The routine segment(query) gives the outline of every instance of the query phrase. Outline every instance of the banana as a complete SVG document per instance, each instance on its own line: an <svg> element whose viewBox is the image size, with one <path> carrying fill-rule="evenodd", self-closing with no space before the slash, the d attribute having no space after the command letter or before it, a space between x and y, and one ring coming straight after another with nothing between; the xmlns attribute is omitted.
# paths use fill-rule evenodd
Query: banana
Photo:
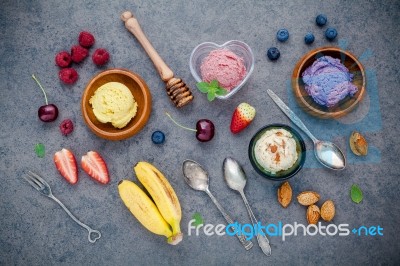
<svg viewBox="0 0 400 266"><path fill-rule="evenodd" d="M168 238L168 242L173 242L175 239L169 225L161 215L155 204L153 202L134 182L127 180L123 180L119 182L118 187L119 194L122 200L126 206L142 225L147 229L153 233L158 235L162 235Z"/></svg>
<svg viewBox="0 0 400 266"><path fill-rule="evenodd" d="M181 207L178 199L175 192L170 184L163 174L155 167L151 164L147 162L139 162L134 168L134 170L138 179L143 185L149 193L157 206L163 218L171 225L173 237L175 238L174 243L170 244L176 244L180 242L183 238L183 234L181 233L180 224L182 214L181 213Z"/></svg>

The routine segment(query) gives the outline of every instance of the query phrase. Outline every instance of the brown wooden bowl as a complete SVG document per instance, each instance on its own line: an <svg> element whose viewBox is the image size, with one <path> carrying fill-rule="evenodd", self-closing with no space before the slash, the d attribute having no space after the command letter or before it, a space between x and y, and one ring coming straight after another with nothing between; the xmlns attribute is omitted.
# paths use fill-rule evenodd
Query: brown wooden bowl
<svg viewBox="0 0 400 266"><path fill-rule="evenodd" d="M87 85L83 93L81 104L82 114L85 122L90 129L99 137L110 140L121 140L126 139L136 134L144 127L148 120L151 112L151 95L147 85L143 79L137 74L125 69L110 69L99 73L93 77ZM97 120L93 112L92 106L88 103L91 97L98 88L108 82L118 82L123 84L129 88L133 95L135 100L138 104L138 108L136 116L122 129L115 128L111 123L102 123Z"/></svg>
<svg viewBox="0 0 400 266"><path fill-rule="evenodd" d="M292 86L296 99L299 104L305 111L314 116L325 119L336 118L342 117L352 111L363 98L365 94L366 79L364 67L362 65L353 54L336 47L322 47L311 51L301 58L295 66L292 76ZM353 96L348 96L342 100L334 107L327 107L320 105L314 101L312 97L307 94L302 78L302 74L308 67L312 65L315 60L322 56L329 56L340 59L341 63L345 65L354 76L352 82L358 89L357 93Z"/></svg>

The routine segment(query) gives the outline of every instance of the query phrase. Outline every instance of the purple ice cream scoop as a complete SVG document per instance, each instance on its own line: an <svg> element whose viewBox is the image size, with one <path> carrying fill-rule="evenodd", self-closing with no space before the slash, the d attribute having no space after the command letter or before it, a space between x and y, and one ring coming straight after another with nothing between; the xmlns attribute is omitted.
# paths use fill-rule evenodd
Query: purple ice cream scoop
<svg viewBox="0 0 400 266"><path fill-rule="evenodd" d="M306 84L305 89L309 95L313 98L315 102L323 106L332 107L334 106L348 95L353 96L355 95L358 89L355 85L350 82L353 80L353 74L349 73L349 71L344 65L340 63L340 60L329 56L322 56L316 60L313 64L304 71L302 75L303 82Z"/></svg>

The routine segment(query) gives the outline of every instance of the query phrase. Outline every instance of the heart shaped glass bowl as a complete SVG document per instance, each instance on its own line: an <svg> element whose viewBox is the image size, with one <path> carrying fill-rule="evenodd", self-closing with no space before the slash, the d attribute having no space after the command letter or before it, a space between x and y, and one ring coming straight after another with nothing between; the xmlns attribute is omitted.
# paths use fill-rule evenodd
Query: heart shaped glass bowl
<svg viewBox="0 0 400 266"><path fill-rule="evenodd" d="M322 47L311 51L302 57L295 66L292 76L292 87L298 103L306 112L314 116L325 119L338 118L344 116L353 110L364 97L366 90L366 77L364 69L362 65L353 54L336 47ZM316 61L315 60L322 56L330 56L341 60L339 61L348 68L350 73L354 75L352 83L359 89L353 97L347 96L335 106L329 108L318 104L313 99L307 92L302 77L303 72Z"/></svg>
<svg viewBox="0 0 400 266"><path fill-rule="evenodd" d="M254 57L253 53L251 49L246 43L236 40L231 40L221 45L211 42L206 42L202 43L195 47L190 56L190 62L189 60L190 70L192 75L197 82L202 82L200 67L204 58L208 56L211 51L221 49L227 49L231 51L243 59L243 60L247 73L244 79L235 87L227 94L223 96L217 96L217 98L222 99L227 99L231 97L241 89L245 85L252 73L254 68Z"/></svg>
<svg viewBox="0 0 400 266"><path fill-rule="evenodd" d="M280 124L270 124L258 130L258 131L252 138L249 145L248 152L249 158L252 165L256 172L262 176L271 180L281 181L292 177L301 170L304 164L306 155L306 149L304 141L300 134L295 130L291 127L286 125ZM296 161L293 166L286 170L282 170L274 173L263 167L258 163L255 154L255 147L257 142L264 134L266 132L273 129L284 129L289 132L290 132L296 144L296 149L298 156Z"/></svg>
<svg viewBox="0 0 400 266"><path fill-rule="evenodd" d="M122 140L131 137L139 132L144 127L148 120L151 112L151 95L147 85L143 79L137 74L125 69L111 69L101 72L93 77L87 85L83 93L81 104L82 114L86 125L90 128L93 133L102 138L110 140ZM138 105L137 113L124 128L120 129L116 128L110 123L102 123L98 121L93 112L92 105L88 102L98 88L109 82L118 82L124 84L131 92Z"/></svg>

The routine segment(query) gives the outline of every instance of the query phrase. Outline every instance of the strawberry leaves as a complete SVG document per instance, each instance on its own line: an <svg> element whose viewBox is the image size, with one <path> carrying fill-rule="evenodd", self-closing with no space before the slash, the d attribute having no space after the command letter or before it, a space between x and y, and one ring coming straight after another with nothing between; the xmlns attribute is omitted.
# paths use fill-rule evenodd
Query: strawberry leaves
<svg viewBox="0 0 400 266"><path fill-rule="evenodd" d="M227 90L219 86L219 84L217 80L213 80L209 83L205 82L198 82L196 85L199 90L203 93L206 93L208 101L213 101L216 97L217 96L223 96L227 94L228 92Z"/></svg>

